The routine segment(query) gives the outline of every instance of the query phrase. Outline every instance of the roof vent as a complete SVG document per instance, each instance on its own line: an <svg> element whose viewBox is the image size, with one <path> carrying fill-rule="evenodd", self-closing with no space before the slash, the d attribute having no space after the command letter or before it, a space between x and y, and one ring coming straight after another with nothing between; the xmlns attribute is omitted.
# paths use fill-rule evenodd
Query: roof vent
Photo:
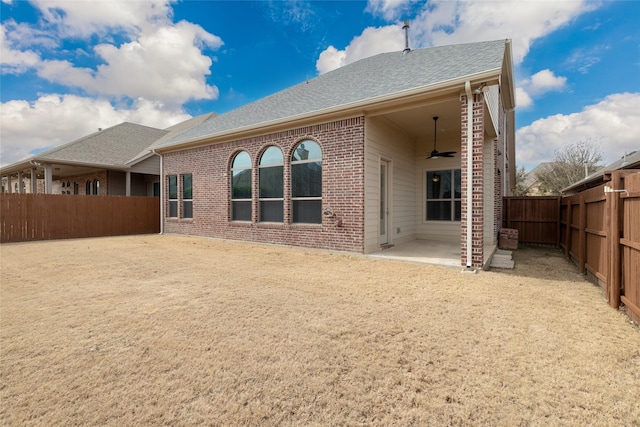
<svg viewBox="0 0 640 427"><path fill-rule="evenodd" d="M409 43L409 20L404 20L404 24L402 28L405 32L405 47L403 51L403 55L404 53L405 55L410 52Z"/></svg>

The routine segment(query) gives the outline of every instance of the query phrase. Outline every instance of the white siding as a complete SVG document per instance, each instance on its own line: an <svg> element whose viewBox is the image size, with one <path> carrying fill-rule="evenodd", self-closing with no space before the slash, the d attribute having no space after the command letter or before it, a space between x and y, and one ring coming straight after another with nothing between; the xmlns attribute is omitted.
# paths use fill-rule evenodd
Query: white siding
<svg viewBox="0 0 640 427"><path fill-rule="evenodd" d="M389 196L389 243L397 244L415 239L415 211L416 207L415 198L416 189L415 172L415 145L413 139L388 122L381 118L372 117L366 119L365 128L365 253L370 253L379 249L379 193L380 189L379 174L380 159L390 161L389 176L390 189Z"/></svg>
<svg viewBox="0 0 640 427"><path fill-rule="evenodd" d="M145 174L156 175L160 175L160 157L156 155L152 155L152 156L146 159L135 165L131 168L131 172Z"/></svg>
<svg viewBox="0 0 640 427"><path fill-rule="evenodd" d="M458 133L448 135L444 132L438 136L438 151L457 151L454 158L425 159L433 149L433 139L421 141L417 144L415 179L416 185L415 199L416 203L415 217L416 229L416 239L422 239L451 242L461 242L461 221L426 221L426 197L425 176L427 171L461 169L460 158L460 134ZM463 197L466 192L462 189Z"/></svg>
<svg viewBox="0 0 640 427"><path fill-rule="evenodd" d="M491 120L491 125L496 132L499 127L498 121L499 117L499 102L500 90L498 85L494 85L489 87L485 93L486 107L489 113L489 116ZM485 125L487 127L490 125L486 122Z"/></svg>

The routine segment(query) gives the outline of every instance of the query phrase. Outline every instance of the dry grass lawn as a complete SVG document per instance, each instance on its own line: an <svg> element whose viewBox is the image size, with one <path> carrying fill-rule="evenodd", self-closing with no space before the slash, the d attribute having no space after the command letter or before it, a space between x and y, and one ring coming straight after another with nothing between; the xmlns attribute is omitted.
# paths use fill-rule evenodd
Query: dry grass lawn
<svg viewBox="0 0 640 427"><path fill-rule="evenodd" d="M478 425L482 426L573 425L640 426L640 330L622 313L609 308L599 288L585 281L558 251L526 248L516 252L516 270L465 275L456 269L364 258L360 256L174 236L141 236L1 245L0 362L0 424L11 426L38 425L294 425L299 426Z"/></svg>

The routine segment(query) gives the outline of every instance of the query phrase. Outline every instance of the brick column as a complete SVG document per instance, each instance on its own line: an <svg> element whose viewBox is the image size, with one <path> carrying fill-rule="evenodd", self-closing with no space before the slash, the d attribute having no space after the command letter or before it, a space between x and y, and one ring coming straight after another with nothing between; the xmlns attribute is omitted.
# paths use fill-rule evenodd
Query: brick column
<svg viewBox="0 0 640 427"><path fill-rule="evenodd" d="M483 191L484 187L483 170L484 115L484 94L473 94L472 151L472 170L471 174L472 184L472 203L469 207L466 192L468 180L467 161L468 152L467 147L467 127L468 113L466 93L461 96L461 178L462 192L461 233L461 265L467 265L467 228L469 224L468 218L471 217L472 237L472 251L471 267L483 267L483 224L484 220L483 203Z"/></svg>

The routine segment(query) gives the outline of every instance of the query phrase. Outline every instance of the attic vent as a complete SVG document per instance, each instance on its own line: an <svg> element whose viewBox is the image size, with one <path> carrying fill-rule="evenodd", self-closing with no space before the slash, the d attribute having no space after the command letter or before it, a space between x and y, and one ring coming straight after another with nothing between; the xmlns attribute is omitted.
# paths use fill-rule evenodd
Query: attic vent
<svg viewBox="0 0 640 427"><path fill-rule="evenodd" d="M403 51L403 55L404 53L405 55L410 52L409 43L409 20L404 20L404 24L402 28L405 32L405 47Z"/></svg>

